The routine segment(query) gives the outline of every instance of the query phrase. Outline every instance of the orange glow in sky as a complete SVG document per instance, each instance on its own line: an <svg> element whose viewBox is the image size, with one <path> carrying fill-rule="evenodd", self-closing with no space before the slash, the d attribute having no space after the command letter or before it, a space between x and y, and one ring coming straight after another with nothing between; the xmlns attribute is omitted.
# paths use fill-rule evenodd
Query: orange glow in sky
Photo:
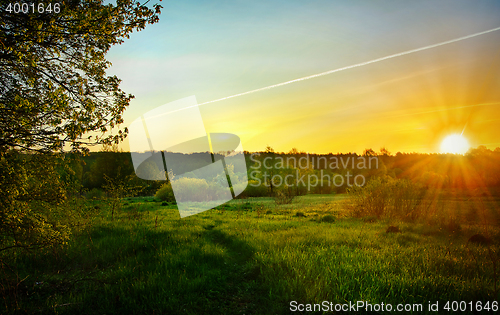
<svg viewBox="0 0 500 315"><path fill-rule="evenodd" d="M200 104L234 95L243 95L199 106L207 132L233 133L240 137L245 151L262 151L268 144L279 152L287 152L294 147L302 151L321 153L361 153L367 148L379 149L385 147L392 152L442 153L442 140L451 134L461 134L465 125L468 143L472 147L483 145L490 149L500 147L500 35L499 27L500 3L493 1L479 4L468 1L412 2L389 1L375 4L370 1L353 4L344 2L322 1L306 4L301 1L288 1L285 5L267 1L239 2L217 5L196 1L165 3L159 23L144 30L110 51L109 58L114 64L110 72L122 79L122 89L137 96L125 113L125 126L144 113L167 103L193 95ZM343 69L326 75L283 85L278 84L336 69ZM437 44L487 31L494 31L442 45ZM415 52L395 56L407 51ZM270 89L262 88L279 85ZM263 89L253 93L243 93Z"/></svg>

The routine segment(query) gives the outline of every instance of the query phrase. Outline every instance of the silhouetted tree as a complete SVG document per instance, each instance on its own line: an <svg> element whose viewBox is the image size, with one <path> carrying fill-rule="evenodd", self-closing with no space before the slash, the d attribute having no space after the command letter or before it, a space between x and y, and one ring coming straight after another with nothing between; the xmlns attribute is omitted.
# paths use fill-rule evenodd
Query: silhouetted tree
<svg viewBox="0 0 500 315"><path fill-rule="evenodd" d="M376 152L372 149L371 148L369 149L365 149L363 153L363 156L377 156Z"/></svg>

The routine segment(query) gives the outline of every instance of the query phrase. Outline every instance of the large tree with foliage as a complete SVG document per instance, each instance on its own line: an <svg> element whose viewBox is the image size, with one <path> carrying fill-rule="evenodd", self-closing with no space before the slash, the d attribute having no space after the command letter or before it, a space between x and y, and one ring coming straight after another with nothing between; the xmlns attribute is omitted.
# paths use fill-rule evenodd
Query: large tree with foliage
<svg viewBox="0 0 500 315"><path fill-rule="evenodd" d="M103 135L122 121L122 114L132 98L119 88L120 80L115 76L106 76L106 70L111 64L104 58L112 45L119 44L135 30L141 30L149 23L157 22L161 7L157 4L151 7L131 0L117 0L115 5L109 4L105 5L102 0L59 0L43 2L44 12L38 12L40 6L28 7L29 13L16 13L9 5L14 1L2 1L1 7L2 17L0 21L0 154L10 148L44 151L62 150L67 143L75 149L85 148L85 144L94 144L106 142L116 142L123 139L126 129L115 135ZM88 132L98 132L98 136L82 139ZM30 4L34 2L21 0L14 2ZM46 10L51 3L51 13ZM56 13L56 2L60 11Z"/></svg>
<svg viewBox="0 0 500 315"><path fill-rule="evenodd" d="M52 154L70 147L73 151L89 150L85 146L121 141L126 134L126 129L114 135L108 135L108 131L122 122L122 114L132 98L119 88L119 78L105 74L110 64L105 57L111 46L122 43L133 32L158 21L161 6L143 4L129 0L117 0L115 4L106 4L101 0L50 0L37 3L22 0L14 1L0 0L0 39L0 253L12 248L37 248L64 242L67 238L65 227L60 225L60 213L66 194L58 172L64 165L64 157ZM28 13L17 12L24 3ZM19 7L12 7L13 3L20 3Z"/></svg>

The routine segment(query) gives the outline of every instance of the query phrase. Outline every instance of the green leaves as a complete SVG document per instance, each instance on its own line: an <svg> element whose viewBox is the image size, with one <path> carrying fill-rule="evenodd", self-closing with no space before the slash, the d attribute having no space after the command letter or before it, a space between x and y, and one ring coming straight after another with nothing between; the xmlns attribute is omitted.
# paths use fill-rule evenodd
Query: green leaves
<svg viewBox="0 0 500 315"><path fill-rule="evenodd" d="M106 133L111 128L123 122L122 113L129 104L133 96L125 94L119 87L120 80L113 76L106 76L105 70L111 65L104 57L112 45L121 43L133 30L141 30L148 24L157 22L161 7L154 4L151 9L144 5L128 0L117 1L116 5L109 4L104 5L102 0L64 0L60 1L47 1L46 5L57 2L61 4L61 12L57 14L47 12L24 14L4 12L0 26L0 155L10 148L48 152L63 150L68 143L75 150L84 149L85 145L121 141L127 133L92 138L92 142L83 134L94 131ZM2 11L6 4L0 4Z"/></svg>
<svg viewBox="0 0 500 315"><path fill-rule="evenodd" d="M25 13L5 12L8 2L1 2L0 39L0 253L10 249L33 249L65 243L69 236L69 228L60 224L66 195L66 185L58 173L60 157L51 153L65 150L69 144L73 152L88 150L86 145L107 144L123 140L126 135L126 129L115 135L104 135L107 131L123 122L122 114L132 98L119 88L120 80L114 76L106 76L106 70L111 64L104 58L111 46L123 42L133 30L141 30L148 24L157 22L161 7L157 5L150 7L128 0L118 0L116 5L106 4L101 0L48 0L43 2L44 7L58 3L61 11L56 13L47 10ZM88 132L103 132L100 136L89 137ZM19 0L21 4L31 2Z"/></svg>
<svg viewBox="0 0 500 315"><path fill-rule="evenodd" d="M19 154L11 150L0 157L0 207L0 253L5 250L20 249L30 250L65 243L69 236L69 230L64 226L59 225L53 219L54 214L58 212L66 197L64 187L55 169L61 161L55 156L36 154Z"/></svg>

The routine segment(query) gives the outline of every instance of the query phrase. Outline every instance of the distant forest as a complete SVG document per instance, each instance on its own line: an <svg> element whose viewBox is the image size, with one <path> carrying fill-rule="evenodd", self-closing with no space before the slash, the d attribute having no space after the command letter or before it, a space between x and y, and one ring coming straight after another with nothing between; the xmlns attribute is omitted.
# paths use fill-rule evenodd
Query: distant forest
<svg viewBox="0 0 500 315"><path fill-rule="evenodd" d="M305 165L304 158L309 160L308 171L319 175L321 170L326 174L345 174L350 171L353 175L362 174L368 182L372 177L382 177L406 179L422 184L426 189L435 189L480 190L486 188L500 188L500 147L493 151L481 146L471 150L465 155L440 154L402 153L390 154L385 148L379 152L368 149L361 155L353 153L343 154L310 154L293 150L287 153L281 152L275 152L269 148L265 151L252 153L245 152L248 174L238 174L252 180L251 172L257 170L265 171L263 161L267 158L266 165L275 167L279 161L301 161L301 165ZM142 187L138 195L153 195L164 182L138 179L135 175L130 153L108 150L101 152L92 152L87 155L66 154L65 159L69 164L74 173L71 177L77 186L80 194L96 189L104 189L108 180L127 181L131 184ZM360 157L370 157L378 159L377 167L365 168L352 167L351 159L356 160ZM345 192L346 185L327 191L340 193ZM348 162L343 164L339 162L337 168L332 169L331 160ZM224 158L219 154L215 154L215 159ZM196 168L186 164L186 170ZM293 165L285 165L288 170L293 169ZM273 170L276 174L281 170L277 169ZM243 194L243 197L252 195Z"/></svg>

